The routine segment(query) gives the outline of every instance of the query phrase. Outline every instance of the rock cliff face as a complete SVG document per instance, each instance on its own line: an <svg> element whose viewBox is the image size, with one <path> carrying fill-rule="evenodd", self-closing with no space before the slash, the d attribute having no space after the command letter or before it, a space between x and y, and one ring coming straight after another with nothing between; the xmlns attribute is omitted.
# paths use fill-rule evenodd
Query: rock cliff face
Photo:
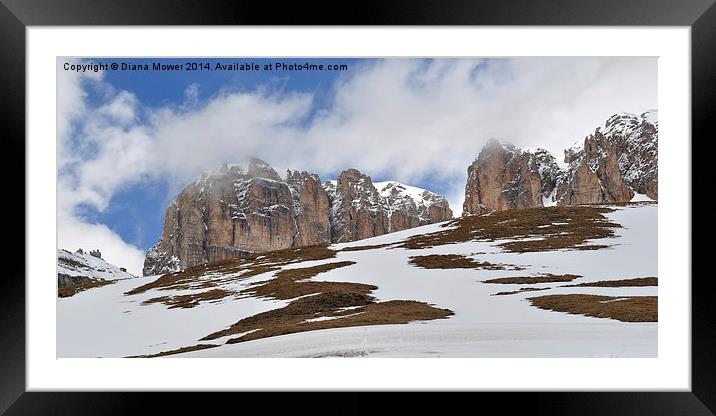
<svg viewBox="0 0 716 416"><path fill-rule="evenodd" d="M463 214L483 213L497 210L552 205L570 205L594 203L628 202L640 194L654 200L658 200L658 157L657 146L658 124L656 111L649 111L638 116L624 113L614 114L605 123L584 139L583 145L565 150L565 163L569 165L564 169L559 168L554 157L545 150L526 151L492 140L485 146L476 159L468 168Z"/></svg>
<svg viewBox="0 0 716 416"><path fill-rule="evenodd" d="M320 179L317 175L308 173L288 170L286 180L292 193L293 203L293 209L297 230L293 244L297 246L303 246L313 244L317 242L325 242L330 240L329 202L328 195L321 185Z"/></svg>
<svg viewBox="0 0 716 416"><path fill-rule="evenodd" d="M543 186L539 172L539 166L535 161L535 156L528 152L523 151L509 144L503 145L496 140L491 139L482 150L476 160L468 168L468 176L463 211L471 213L482 213L499 210L537 206L541 205L541 191Z"/></svg>
<svg viewBox="0 0 716 416"><path fill-rule="evenodd" d="M330 215L331 227L331 242L344 242L357 240L385 234L389 232L389 222L385 202L373 184L370 177L363 174L355 169L349 169L342 172L335 182L328 182L326 187L331 203Z"/></svg>
<svg viewBox="0 0 716 416"><path fill-rule="evenodd" d="M156 246L149 250L146 258L143 273L147 275L187 268L210 261L239 256L248 252L279 249L291 247L298 230L294 216L294 199L290 188L270 166L258 159L251 159L246 169L236 165L225 165L215 172L203 175L184 189L166 211L163 234Z"/></svg>
<svg viewBox="0 0 716 416"><path fill-rule="evenodd" d="M332 242L345 242L368 238L432 223L444 221L453 218L453 213L444 197L423 189L406 185L393 181L373 183L371 178L354 169L350 169L342 172L336 181L328 181L324 185L331 203L330 216Z"/></svg>
<svg viewBox="0 0 716 416"><path fill-rule="evenodd" d="M569 163L569 167L559 182L555 201L561 204L573 204L599 202L622 202L631 200L636 193L645 195L654 200L658 200L658 149L657 145L658 127L657 115L654 110L637 116L623 113L613 115L584 140L583 146L565 150L565 163Z"/></svg>
<svg viewBox="0 0 716 416"><path fill-rule="evenodd" d="M444 198L424 190L419 202L404 200L400 190L407 189L405 185L393 183L391 197L384 197L372 183L370 178L354 169L345 170L337 180L322 185L318 176L312 173L287 170L285 181L266 163L258 159L251 159L246 168L236 165L225 165L215 172L203 175L184 189L166 211L163 233L158 243L147 252L143 271L144 275L158 274L187 268L207 262L244 255L250 252L265 251L330 242L352 241L452 218L452 213Z"/></svg>

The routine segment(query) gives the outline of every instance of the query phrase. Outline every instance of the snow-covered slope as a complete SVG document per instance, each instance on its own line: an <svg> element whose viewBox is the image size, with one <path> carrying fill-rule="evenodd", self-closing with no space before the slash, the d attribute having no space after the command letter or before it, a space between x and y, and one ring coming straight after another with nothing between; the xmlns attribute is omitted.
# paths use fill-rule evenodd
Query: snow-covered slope
<svg viewBox="0 0 716 416"><path fill-rule="evenodd" d="M116 357L158 353L203 344L221 345L214 348L171 355L177 357L323 357L327 356L450 357L655 357L657 353L657 323L634 323L538 309L526 299L536 296L562 294L591 294L618 297L658 295L657 287L566 287L566 283L540 283L530 286L541 291L495 296L500 291L517 291L525 285L484 283L488 279L549 273L579 275L578 283L657 276L657 206L651 202L615 207L605 217L621 226L613 237L590 240L588 244L609 246L603 249L512 252L499 245L512 240L472 240L423 248L396 247L410 237L447 230L446 223L432 224L363 240L331 245L336 257L292 262L242 278L230 270L206 272L196 279L171 288L153 288L133 294L126 293L157 280L157 276L125 280L57 301L57 353L59 357ZM382 325L324 329L227 344L228 340L242 334L227 335L204 342L202 338L262 312L279 310L297 299L278 299L267 296L231 296L211 298L188 308L169 307L155 298L197 295L212 290L239 291L276 278L279 272L337 263L347 264L304 279L300 282L349 282L376 286L371 293L379 303L398 299L424 302L454 312L446 319L421 320L402 325ZM510 264L511 268L500 270L466 268L424 269L409 263L412 256L459 255L494 264Z"/></svg>
<svg viewBox="0 0 716 416"><path fill-rule="evenodd" d="M58 260L57 265L58 274L62 274L75 277L84 277L95 280L113 280L134 278L134 276L117 266L111 264L107 262L100 257L97 257L87 252L80 252L78 251L73 253L63 249L57 249L57 256Z"/></svg>

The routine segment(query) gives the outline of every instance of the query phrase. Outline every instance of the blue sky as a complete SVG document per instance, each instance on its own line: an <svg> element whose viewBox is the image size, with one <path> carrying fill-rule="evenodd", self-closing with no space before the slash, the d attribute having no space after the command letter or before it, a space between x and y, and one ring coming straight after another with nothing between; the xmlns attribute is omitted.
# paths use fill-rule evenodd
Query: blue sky
<svg viewBox="0 0 716 416"><path fill-rule="evenodd" d="M251 157L263 158L282 174L288 168L317 172L323 180L335 178L341 170L354 167L373 177L373 181L396 180L446 195L455 214L460 215L468 166L488 139L497 138L524 147L543 147L559 156L563 149L579 141L612 114L621 111L639 113L657 107L656 58L616 58L409 59L109 59L85 59L81 62L142 63L250 63L262 65L280 60L285 63L348 64L345 71L274 70L270 71L103 71L99 73L77 73L63 70L63 62L79 60L58 58L58 243L60 248L101 248L110 260L138 274L145 250L155 244L161 233L165 206L185 185L203 171Z"/></svg>
<svg viewBox="0 0 716 416"><path fill-rule="evenodd" d="M117 88L131 91L146 105L155 107L181 103L184 99L185 89L192 84L199 84L201 88L200 97L205 99L222 89L237 91L253 91L259 86L267 87L286 92L294 91L314 93L316 97L316 110L329 102L328 92L334 82L344 72L336 71L292 71L275 69L271 71L166 71L146 71L142 72L124 71L107 71L105 77L107 82ZM245 63L258 64L262 66L279 60L287 64L297 63L302 64L308 61L312 64L327 64L344 63L351 67L370 65L373 60L359 59L304 59L244 58L228 59L204 58L200 59L188 58L166 59L143 58L121 59L92 59L93 62L149 64L156 62L169 64L198 63L208 63L212 67L216 64Z"/></svg>
<svg viewBox="0 0 716 416"><path fill-rule="evenodd" d="M198 106L222 90L251 92L260 87L274 90L284 94L295 92L312 94L314 98L309 115L303 122L308 123L317 112L330 106L332 100L331 89L338 78L348 74L338 71L290 71L286 70L233 72L225 71L151 71L142 72L126 71L111 71L106 73L105 81L117 89L131 91L144 105L153 107L178 106L185 100L185 90L193 84L199 85ZM78 215L86 221L103 223L128 242L145 251L155 244L162 231L165 208L168 202L176 196L167 182L158 180L151 182L142 182L119 189L112 197L108 207L102 211L87 205L78 206ZM95 59L94 62L148 64L159 62L172 64L192 62L209 64L213 67L217 62L228 63L253 63L261 65L275 62L275 59ZM329 64L344 63L353 68L370 66L376 60L366 59L310 59L311 64ZM412 184L444 194L447 190L447 183L428 176ZM104 94L99 90L88 89L88 101L97 106L102 102ZM307 59L279 59L285 63L306 63ZM333 179L341 172L333 170L321 180ZM378 175L373 178L375 182L394 179L385 175ZM301 169L301 165L292 168Z"/></svg>
<svg viewBox="0 0 716 416"><path fill-rule="evenodd" d="M315 72L282 70L233 72L229 71L151 71L144 72L124 71L108 71L104 80L115 88L133 92L144 105L155 107L180 105L185 99L185 90L193 84L199 85L198 104L213 96L222 89L244 92L254 91L259 86L276 90L284 93L297 92L311 93L315 95L311 115L330 104L329 90L341 73L336 71ZM113 196L107 209L101 212L87 205L78 207L78 214L87 221L104 223L126 241L146 251L155 244L162 231L164 211L168 202L175 197L166 182L157 181L149 183L145 182L132 185L120 190ZM93 62L148 64L159 62L171 64L180 63L209 63L212 67L217 63L253 63L261 65L275 62L276 59L133 59L92 59ZM344 59L310 59L311 64L326 64L345 63L349 65L370 65L370 60ZM88 101L96 105L100 104L103 95L100 91L89 89ZM286 63L305 63L307 59L280 59Z"/></svg>

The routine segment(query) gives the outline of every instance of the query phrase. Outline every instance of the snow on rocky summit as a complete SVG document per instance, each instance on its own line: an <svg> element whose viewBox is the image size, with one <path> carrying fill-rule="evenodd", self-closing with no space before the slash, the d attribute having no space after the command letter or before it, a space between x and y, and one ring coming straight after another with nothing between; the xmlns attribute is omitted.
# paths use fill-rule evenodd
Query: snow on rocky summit
<svg viewBox="0 0 716 416"><path fill-rule="evenodd" d="M564 151L565 170L559 168L553 155L541 148L534 151L520 149L508 143L490 140L468 168L468 179L465 190L464 214L482 213L506 209L558 205L569 205L658 200L658 123L656 110L651 110L638 115L623 113L614 114L599 126L580 143Z"/></svg>
<svg viewBox="0 0 716 416"><path fill-rule="evenodd" d="M452 218L452 213L445 199L434 194L416 203L409 201L399 207L388 203L371 182L370 177L355 169L345 169L335 181L322 184L318 175L306 171L288 170L284 180L267 162L254 158L245 165L225 165L218 169L204 174L185 188L167 208L162 235L156 245L149 250L145 261L143 273L149 275L180 270L213 261L221 260L256 252L317 244L358 240Z"/></svg>

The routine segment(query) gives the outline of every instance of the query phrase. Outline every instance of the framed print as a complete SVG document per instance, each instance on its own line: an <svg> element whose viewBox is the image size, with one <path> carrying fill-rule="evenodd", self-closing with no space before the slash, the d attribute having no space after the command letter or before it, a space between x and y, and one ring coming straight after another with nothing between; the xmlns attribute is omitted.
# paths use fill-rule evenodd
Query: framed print
<svg viewBox="0 0 716 416"><path fill-rule="evenodd" d="M175 392L169 401L181 411L203 411L235 398L185 400L177 391L470 391L497 405L508 393L522 412L539 408L556 414L713 414L713 316L704 279L693 279L692 214L692 193L709 175L692 175L692 149L701 150L713 100L715 9L710 2L634 2L542 2L363 5L350 15L314 14L312 8L268 10L254 4L219 2L209 9L188 1L137 6L130 2L2 2L4 113L7 140L9 196L23 195L24 262L13 259L4 292L1 410L8 414L43 413L60 408L69 414L143 412L145 391ZM346 412L362 412L371 401L360 393L337 397ZM424 409L426 398L405 401Z"/></svg>

